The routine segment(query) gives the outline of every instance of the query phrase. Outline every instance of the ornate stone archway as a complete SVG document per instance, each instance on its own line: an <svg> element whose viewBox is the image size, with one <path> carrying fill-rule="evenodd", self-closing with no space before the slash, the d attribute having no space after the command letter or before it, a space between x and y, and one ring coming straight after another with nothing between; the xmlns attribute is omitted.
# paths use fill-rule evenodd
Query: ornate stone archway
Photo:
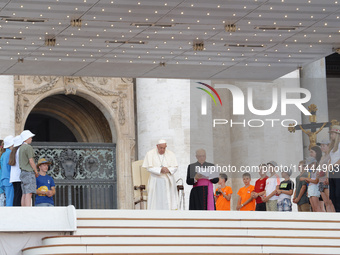
<svg viewBox="0 0 340 255"><path fill-rule="evenodd" d="M133 192L131 172L131 162L135 160L135 132L133 96L133 84L132 79L126 78L80 77L31 76L15 76L15 116L16 118L15 130L17 135L23 130L27 117L37 104L47 97L58 95L74 95L84 98L96 106L106 119L109 125L108 129L112 136L112 142L117 144L117 157L118 197L118 208L123 209L129 209L133 208Z"/></svg>
<svg viewBox="0 0 340 255"><path fill-rule="evenodd" d="M67 141L67 139L62 139L64 134L62 129L56 125L59 122L63 124L69 132L71 132L76 139L77 142L98 143L116 143L116 137L112 138L112 133L108 121L100 110L88 100L76 95L69 95L59 94L47 97L39 102L32 110L26 121L24 129L29 129L36 134L34 141L51 142L55 142L61 140ZM41 121L38 121L39 117Z"/></svg>

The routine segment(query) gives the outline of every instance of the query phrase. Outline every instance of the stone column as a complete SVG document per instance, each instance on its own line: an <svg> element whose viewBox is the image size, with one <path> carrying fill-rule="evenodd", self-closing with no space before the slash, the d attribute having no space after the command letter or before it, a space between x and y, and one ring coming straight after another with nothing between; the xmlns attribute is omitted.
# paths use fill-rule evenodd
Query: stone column
<svg viewBox="0 0 340 255"><path fill-rule="evenodd" d="M300 73L301 80L300 83L300 87L308 89L311 93L311 99L305 106L307 109L309 105L313 104L317 105L318 109L316 115L318 123L323 122L328 122L328 111L327 88L325 61L325 57L319 60L302 67ZM308 148L309 144L309 140L308 136L304 134L303 136L304 146L304 155L305 157L309 155ZM317 136L319 142L323 139L328 139L328 128L324 128ZM302 114L302 123L306 124L310 123L309 117Z"/></svg>
<svg viewBox="0 0 340 255"><path fill-rule="evenodd" d="M214 111L214 118L224 118L228 120L228 123L214 128L214 133L218 129L219 140L225 141L225 143L217 143L214 147L214 156L219 159L219 164L226 166L231 165L237 172L234 173L232 168L227 174L229 178L227 185L231 186L233 191L231 209L235 210L238 199L237 191L244 186L242 176L244 172L250 172L252 180L250 184L254 185L255 181L260 177L255 168L262 163L266 163L272 160L283 166L292 166L297 165L302 158L302 136L301 132L291 133L280 123L284 120L289 119L293 119L301 124L301 115L299 110L295 107L287 110L287 115L281 116L281 106L279 102L274 113L264 116L256 115L249 111L247 105L248 88L253 88L253 107L259 110L266 110L271 108L273 100L273 89L277 87L278 98L280 98L280 89L285 87L298 88L300 84L297 70L290 75L273 81L263 82L227 81L219 81L214 84L226 84L233 85L241 89L245 98L245 111L244 115L233 115L233 98L229 90L224 89L224 92L218 90L222 98L224 107L223 111ZM284 122L286 126L294 121L289 120ZM279 120L273 122L267 121L271 119ZM221 134L225 134L224 138ZM294 173L294 177L298 173Z"/></svg>
<svg viewBox="0 0 340 255"><path fill-rule="evenodd" d="M211 97L205 92L197 88L203 88L209 91L211 90L205 86L198 83L199 82L209 85L211 85L211 80L191 80L190 93L190 144L191 148L190 157L190 162L196 162L196 150L201 148L205 150L207 158L206 159L207 162L215 163L214 150L213 127L213 116L212 112L216 109L220 109L222 107L218 104L216 107ZM203 104L206 105L206 113L202 113ZM214 100L218 100L216 97Z"/></svg>
<svg viewBox="0 0 340 255"><path fill-rule="evenodd" d="M0 78L0 84L1 88L0 99L1 119L0 124L0 139L2 139L8 135L15 135L15 119L14 96L14 78L13 76L1 75Z"/></svg>
<svg viewBox="0 0 340 255"><path fill-rule="evenodd" d="M185 184L187 167L190 162L190 80L174 79L157 79L137 78L136 83L137 114L137 123L138 137L137 141L138 155L138 160L143 160L147 152L155 147L159 139L163 139L167 140L168 149L174 152L177 158L179 168L175 176L176 180L181 178ZM188 189L185 189L186 196L188 196ZM186 199L184 204L188 205L188 199Z"/></svg>
<svg viewBox="0 0 340 255"><path fill-rule="evenodd" d="M117 199L118 203L117 205L119 209L134 209L133 187L131 171L131 162L132 156L131 154L132 150L131 150L134 145L134 140L130 139L126 136L125 136L117 140L117 151L123 152L125 153L117 153L117 168L120 173L117 173L118 177L117 186L117 193L118 191Z"/></svg>

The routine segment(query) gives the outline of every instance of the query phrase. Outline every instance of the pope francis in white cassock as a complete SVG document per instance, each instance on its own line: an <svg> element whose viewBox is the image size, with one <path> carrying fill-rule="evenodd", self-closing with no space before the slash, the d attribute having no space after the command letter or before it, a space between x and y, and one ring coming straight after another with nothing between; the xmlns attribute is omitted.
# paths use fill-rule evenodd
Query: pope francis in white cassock
<svg viewBox="0 0 340 255"><path fill-rule="evenodd" d="M177 187L174 175L178 168L178 164L174 153L166 149L167 145L165 140L160 140L157 145L157 147L149 151L146 155L143 163L143 167L147 169L151 173L148 184L148 194L147 209L152 210L174 210L178 209Z"/></svg>

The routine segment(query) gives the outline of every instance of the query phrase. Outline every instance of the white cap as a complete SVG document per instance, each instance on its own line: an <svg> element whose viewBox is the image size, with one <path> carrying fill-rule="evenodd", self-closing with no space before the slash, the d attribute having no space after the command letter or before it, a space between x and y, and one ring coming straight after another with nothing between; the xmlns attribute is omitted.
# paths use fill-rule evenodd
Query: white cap
<svg viewBox="0 0 340 255"><path fill-rule="evenodd" d="M13 146L16 147L22 145L23 141L20 135L19 135L15 137L14 138L14 142L13 140L14 144Z"/></svg>
<svg viewBox="0 0 340 255"><path fill-rule="evenodd" d="M20 134L22 141L25 141L30 138L36 135L34 134L30 131L29 130L25 130Z"/></svg>
<svg viewBox="0 0 340 255"><path fill-rule="evenodd" d="M267 163L267 165L270 164L274 166L275 167L279 166L278 165L275 161L271 161Z"/></svg>
<svg viewBox="0 0 340 255"><path fill-rule="evenodd" d="M162 144L166 144L167 143L166 140L162 139L158 141L157 145Z"/></svg>
<svg viewBox="0 0 340 255"><path fill-rule="evenodd" d="M10 147L14 144L13 139L14 137L11 135L10 135L4 138L4 148L8 148Z"/></svg>

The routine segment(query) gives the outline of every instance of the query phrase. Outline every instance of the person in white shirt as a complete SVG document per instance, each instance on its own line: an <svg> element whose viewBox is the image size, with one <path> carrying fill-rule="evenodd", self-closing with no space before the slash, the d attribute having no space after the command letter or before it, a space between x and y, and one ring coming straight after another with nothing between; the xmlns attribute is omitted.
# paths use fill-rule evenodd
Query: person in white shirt
<svg viewBox="0 0 340 255"><path fill-rule="evenodd" d="M266 190L265 196L262 197L263 202L267 203L266 204L266 210L269 211L277 211L277 200L278 198L276 190L279 189L280 181L280 179L276 171L278 171L278 165L275 161L271 161L267 163L268 173L269 171L269 177L266 181L265 192Z"/></svg>
<svg viewBox="0 0 340 255"><path fill-rule="evenodd" d="M178 209L177 187L174 175L178 168L178 164L174 153L166 149L167 148L167 144L165 140L160 140L155 148L151 150L146 154L142 167L146 168L151 174L149 180L148 185L148 189L147 210L174 210Z"/></svg>
<svg viewBox="0 0 340 255"><path fill-rule="evenodd" d="M20 135L15 137L14 138L13 143L14 141L13 149L11 152L9 160L9 165L11 166L10 179L10 183L12 183L14 190L13 206L21 206L22 192L20 176L21 172L19 165L19 154L20 146L21 146L23 142Z"/></svg>

